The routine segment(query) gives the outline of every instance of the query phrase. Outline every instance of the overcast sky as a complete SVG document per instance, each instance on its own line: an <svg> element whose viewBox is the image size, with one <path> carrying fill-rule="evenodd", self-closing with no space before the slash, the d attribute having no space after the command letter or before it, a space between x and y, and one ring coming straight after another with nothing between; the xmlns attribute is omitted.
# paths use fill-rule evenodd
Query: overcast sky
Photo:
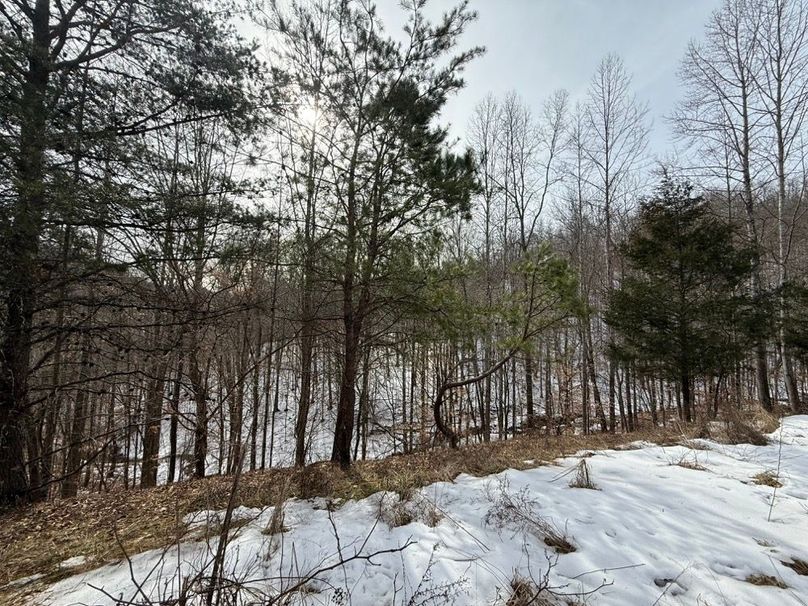
<svg viewBox="0 0 808 606"><path fill-rule="evenodd" d="M654 155L664 155L671 150L670 131L663 117L670 113L680 93L676 71L687 44L691 39L700 37L707 18L720 4L720 0L470 0L470 6L479 13L478 21L472 25L465 36L467 46L484 45L488 51L469 67L466 74L467 85L457 98L451 100L445 112L446 118L452 122L454 135L461 137L474 105L489 92L500 95L514 89L537 111L547 94L558 88L566 88L575 99L584 97L592 74L604 55L614 51L623 57L627 70L634 75L634 88L639 99L648 102L653 123L650 150ZM400 27L402 19L397 0L377 0L379 11L389 30ZM455 0L432 0L430 14L439 14L455 4Z"/></svg>

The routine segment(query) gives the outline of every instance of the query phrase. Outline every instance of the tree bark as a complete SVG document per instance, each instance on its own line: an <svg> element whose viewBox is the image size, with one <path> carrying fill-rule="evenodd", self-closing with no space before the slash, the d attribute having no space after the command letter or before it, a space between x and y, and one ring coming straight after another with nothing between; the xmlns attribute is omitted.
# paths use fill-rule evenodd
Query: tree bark
<svg viewBox="0 0 808 606"><path fill-rule="evenodd" d="M17 201L12 211L14 228L3 238L2 247L5 253L5 315L0 346L0 504L13 503L28 496L29 479L26 473L25 438L28 410L28 389L35 290L36 262L46 203L45 188L45 151L47 139L46 127L47 119L46 97L49 78L50 0L37 0L31 9L32 38L28 53L29 68L26 73L20 105L22 112L18 156L15 168Z"/></svg>
<svg viewBox="0 0 808 606"><path fill-rule="evenodd" d="M156 486L159 466L159 458L160 442L166 379L166 375L168 368L168 353L162 353L152 366L152 375L147 393L145 411L146 419L143 443L143 456L141 476L141 487L145 488ZM155 335L155 348L159 347L160 333L159 328Z"/></svg>
<svg viewBox="0 0 808 606"><path fill-rule="evenodd" d="M208 422L207 399L207 382L203 376L195 342L190 348L189 357L189 378L194 395L195 407L194 448L194 478L203 478L206 474L206 464L208 449L208 435L207 426Z"/></svg>

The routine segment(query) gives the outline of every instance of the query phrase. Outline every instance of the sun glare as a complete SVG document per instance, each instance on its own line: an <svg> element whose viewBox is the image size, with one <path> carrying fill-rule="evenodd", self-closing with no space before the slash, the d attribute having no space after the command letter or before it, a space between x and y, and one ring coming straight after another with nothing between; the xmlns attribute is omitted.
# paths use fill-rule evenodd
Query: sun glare
<svg viewBox="0 0 808 606"><path fill-rule="evenodd" d="M319 113L313 104L306 103L300 106L297 113L300 124L307 128L313 128L317 124Z"/></svg>

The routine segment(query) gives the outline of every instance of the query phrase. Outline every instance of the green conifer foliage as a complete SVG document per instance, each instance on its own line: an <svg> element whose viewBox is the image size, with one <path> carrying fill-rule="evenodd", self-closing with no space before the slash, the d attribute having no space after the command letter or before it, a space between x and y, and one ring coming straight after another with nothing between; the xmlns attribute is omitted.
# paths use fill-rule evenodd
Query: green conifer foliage
<svg viewBox="0 0 808 606"><path fill-rule="evenodd" d="M763 324L759 321L760 307L743 294L743 285L753 268L751 252L735 245L734 228L711 214L710 208L702 197L693 195L691 184L665 178L659 188L656 197L643 205L639 219L622 251L629 263L631 269L609 301L607 321L621 337L610 353L618 359L635 362L644 372L679 382L682 394L683 412L687 420L692 420L692 380L699 376L723 371L750 346Z"/></svg>

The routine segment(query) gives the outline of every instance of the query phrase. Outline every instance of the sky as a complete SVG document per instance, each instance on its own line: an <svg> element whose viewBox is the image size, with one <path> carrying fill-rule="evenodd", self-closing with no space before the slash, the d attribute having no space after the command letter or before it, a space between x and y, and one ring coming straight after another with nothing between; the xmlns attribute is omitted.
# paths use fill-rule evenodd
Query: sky
<svg viewBox="0 0 808 606"><path fill-rule="evenodd" d="M490 92L499 97L514 89L536 113L545 98L559 87L568 90L573 100L584 99L591 78L598 64L607 53L615 52L623 58L626 68L633 76L634 89L639 100L649 104L649 115L653 122L648 152L661 158L673 150L671 131L664 118L672 111L681 93L676 72L689 40L700 38L709 15L720 5L721 0L470 0L470 7L478 13L478 20L470 26L463 39L465 46L486 46L487 52L468 67L465 76L467 87L448 103L443 116L452 124L452 134L461 139L475 105ZM404 22L397 0L376 0L380 15L391 33ZM437 16L456 4L456 0L432 0L428 13Z"/></svg>

